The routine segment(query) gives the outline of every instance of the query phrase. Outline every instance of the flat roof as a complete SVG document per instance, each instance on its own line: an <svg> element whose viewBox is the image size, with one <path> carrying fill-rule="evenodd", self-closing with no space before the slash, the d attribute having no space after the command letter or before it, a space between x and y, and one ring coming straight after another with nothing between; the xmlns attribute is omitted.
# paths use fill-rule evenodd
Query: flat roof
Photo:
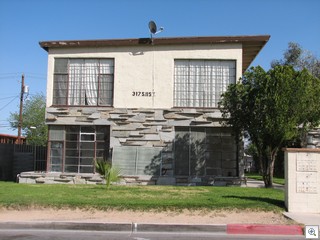
<svg viewBox="0 0 320 240"><path fill-rule="evenodd" d="M241 43L243 50L243 66L242 68L243 72L247 69L258 54L270 38L270 35L255 35L251 36L210 36L188 37L153 38L151 41L151 38L116 39L87 40L43 41L39 42L40 45L44 50L49 51L50 48L82 48L89 47L93 48L106 47L130 46L149 45L157 46L166 45L186 45L209 44Z"/></svg>

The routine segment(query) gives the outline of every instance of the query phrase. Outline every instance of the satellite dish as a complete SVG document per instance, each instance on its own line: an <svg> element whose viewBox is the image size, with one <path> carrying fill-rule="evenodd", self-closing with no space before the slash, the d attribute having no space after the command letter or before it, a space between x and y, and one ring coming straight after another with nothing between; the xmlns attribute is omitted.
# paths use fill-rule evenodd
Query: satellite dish
<svg viewBox="0 0 320 240"><path fill-rule="evenodd" d="M149 29L151 34L156 34L157 32L157 27L155 22L154 21L150 21L149 24Z"/></svg>
<svg viewBox="0 0 320 240"><path fill-rule="evenodd" d="M157 31L157 27L155 22L151 20L148 25L149 27L151 38L151 42L153 45L153 35L155 35L163 31L165 29L162 27L161 26L159 31Z"/></svg>

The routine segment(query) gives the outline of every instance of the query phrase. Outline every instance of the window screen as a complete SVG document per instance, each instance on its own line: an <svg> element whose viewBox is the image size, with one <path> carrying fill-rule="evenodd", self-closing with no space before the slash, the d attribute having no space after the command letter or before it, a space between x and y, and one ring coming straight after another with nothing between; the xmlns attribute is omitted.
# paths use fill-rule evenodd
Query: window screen
<svg viewBox="0 0 320 240"><path fill-rule="evenodd" d="M120 147L114 147L113 152L113 156L112 163L116 166L120 168L122 175L150 175L159 176L160 174L161 158L161 154L162 148L156 147L143 147L125 146Z"/></svg>

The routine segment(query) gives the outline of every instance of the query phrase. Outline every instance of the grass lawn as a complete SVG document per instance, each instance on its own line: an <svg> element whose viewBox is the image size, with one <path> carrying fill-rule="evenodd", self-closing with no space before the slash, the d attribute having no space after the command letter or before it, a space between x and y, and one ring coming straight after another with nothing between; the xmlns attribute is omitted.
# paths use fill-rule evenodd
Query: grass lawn
<svg viewBox="0 0 320 240"><path fill-rule="evenodd" d="M263 181L263 180L262 176L257 173L245 173L245 176L252 179L259 180ZM274 177L273 179L273 183L284 185L285 183L285 179L283 178Z"/></svg>
<svg viewBox="0 0 320 240"><path fill-rule="evenodd" d="M187 187L165 186L113 186L107 191L103 185L67 185L59 184L45 185L21 184L6 182L0 182L0 207L18 208L39 207L54 207L61 208L65 207L78 208L112 209L149 210L180 210L187 209L191 210L202 209L208 209L212 210L227 209L240 210L245 209L254 210L273 211L278 212L284 210L284 192L276 189L229 187Z"/></svg>

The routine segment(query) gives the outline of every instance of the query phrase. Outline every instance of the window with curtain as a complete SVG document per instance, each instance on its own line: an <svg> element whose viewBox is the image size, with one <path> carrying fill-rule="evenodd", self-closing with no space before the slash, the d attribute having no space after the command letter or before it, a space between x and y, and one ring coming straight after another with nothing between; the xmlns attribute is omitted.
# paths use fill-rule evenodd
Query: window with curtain
<svg viewBox="0 0 320 240"><path fill-rule="evenodd" d="M226 91L229 84L235 83L236 73L236 62L233 60L175 60L174 65L174 107L200 107L211 108L218 107L218 103L220 100L221 94Z"/></svg>
<svg viewBox="0 0 320 240"><path fill-rule="evenodd" d="M83 106L87 105L92 106L113 106L113 90L114 68L114 59L73 59L55 58L53 94L53 105L68 105Z"/></svg>

